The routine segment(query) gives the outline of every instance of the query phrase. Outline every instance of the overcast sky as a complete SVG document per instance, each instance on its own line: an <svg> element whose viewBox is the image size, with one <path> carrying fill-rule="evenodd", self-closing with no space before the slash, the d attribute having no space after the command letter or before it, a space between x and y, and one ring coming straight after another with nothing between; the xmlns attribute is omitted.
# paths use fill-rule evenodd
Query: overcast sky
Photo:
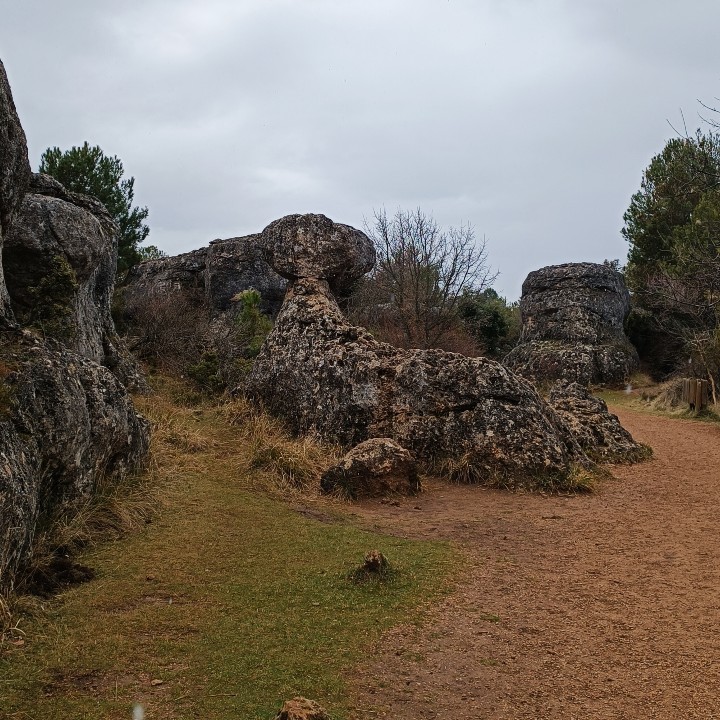
<svg viewBox="0 0 720 720"><path fill-rule="evenodd" d="M257 232L274 219L293 212L322 212L337 221L361 227L377 208L421 208L446 226L470 223L487 240L490 262L500 273L495 288L514 300L528 271L560 262L625 258L627 247L620 234L623 214L648 162L674 133L667 121L682 129L681 109L690 131L699 125L697 98L710 103L720 94L720 2L716 0L225 0L0 0L0 50L28 140L33 169L47 146L66 148L88 141L119 157L136 182L136 202L149 207L150 241L172 255L199 247L213 239Z"/></svg>

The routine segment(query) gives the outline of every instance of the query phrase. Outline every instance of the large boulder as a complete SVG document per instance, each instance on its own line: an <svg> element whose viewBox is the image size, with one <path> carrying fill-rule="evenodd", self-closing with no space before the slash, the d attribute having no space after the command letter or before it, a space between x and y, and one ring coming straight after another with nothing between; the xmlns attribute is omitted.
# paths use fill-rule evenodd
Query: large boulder
<svg viewBox="0 0 720 720"><path fill-rule="evenodd" d="M514 371L538 383L550 383L559 379L571 382L602 384L621 384L639 366L637 353L624 333L623 324L630 307L629 295L621 274L607 265L588 263L570 263L541 269L530 273L523 284L520 306L523 325L520 343L504 358L504 363Z"/></svg>
<svg viewBox="0 0 720 720"><path fill-rule="evenodd" d="M67 191L61 184L49 176L36 173L33 177L13 224L6 236L3 254L3 264L12 308L19 323L27 327L34 327L46 337L52 337L80 355L112 369L126 386L140 386L140 380L134 363L117 335L111 313L116 268L118 228L102 203L88 196Z"/></svg>
<svg viewBox="0 0 720 720"><path fill-rule="evenodd" d="M2 254L4 238L21 202L31 175L25 135L16 112L4 66L0 60L0 254ZM3 274L2 264L0 261L0 323L3 318L12 316Z"/></svg>
<svg viewBox="0 0 720 720"><path fill-rule="evenodd" d="M283 418L295 433L316 432L323 438L350 447L370 438L391 438L422 460L460 459L473 467L473 477L483 481L507 485L570 484L576 466L589 463L567 427L532 385L498 363L484 358L471 358L438 350L404 350L376 341L366 330L349 324L340 310L325 278L301 277L292 281L274 328L263 346L243 389L248 396L262 402L271 412ZM298 227L305 228L308 223L291 215ZM277 223L268 227L271 243ZM346 235L338 232L339 243Z"/></svg>
<svg viewBox="0 0 720 720"><path fill-rule="evenodd" d="M341 294L349 290L356 281L374 267L376 256L373 243L364 233L347 225L335 223L322 214L295 215L284 217L273 222L265 228L260 238L260 242L265 260L281 275L290 281L302 278L319 278L327 281L333 293Z"/></svg>
<svg viewBox="0 0 720 720"><path fill-rule="evenodd" d="M135 410L125 388L108 369L64 348L52 340L42 341L29 331L9 330L3 332L0 348L0 589L11 587L16 573L30 557L34 538L38 527L46 527L59 515L70 514L95 493L100 483L114 481L142 468L148 452L149 424Z"/></svg>
<svg viewBox="0 0 720 720"><path fill-rule="evenodd" d="M263 261L258 234L213 241L206 247L184 254L145 261L131 269L123 293L124 302L131 314L133 307L151 302L159 296L190 296L205 301L211 317L216 318L234 309L233 298L244 290L255 289L261 294L261 309L268 314L275 315L281 306L286 286L286 281Z"/></svg>
<svg viewBox="0 0 720 720"><path fill-rule="evenodd" d="M30 175L25 140L16 115L4 70L0 65L0 240L3 244L0 266L0 592L13 587L17 573L30 557L37 528L49 529L57 516L65 516L89 498L102 483L109 483L142 467L148 453L149 424L135 412L124 384L96 359L106 361L114 338L105 303L112 291L115 256L112 224L101 206L88 198L71 195L49 178L35 178L31 195L24 201ZM3 273L4 260L10 256L11 261Z"/></svg>

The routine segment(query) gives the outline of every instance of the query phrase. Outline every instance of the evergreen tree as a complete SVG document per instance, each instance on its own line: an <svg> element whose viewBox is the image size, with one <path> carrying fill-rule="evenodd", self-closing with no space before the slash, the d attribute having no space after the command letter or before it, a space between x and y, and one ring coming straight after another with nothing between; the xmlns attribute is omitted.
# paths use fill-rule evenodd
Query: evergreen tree
<svg viewBox="0 0 720 720"><path fill-rule="evenodd" d="M88 194L102 202L119 227L117 272L122 277L128 269L142 260L143 256L158 251L152 246L144 248L139 247L149 233L149 228L144 222L148 215L148 208L133 207L134 195L134 177L123 179L124 169L119 158L106 156L99 146L90 147L87 141L80 147L75 147L63 152L59 147L49 148L42 155L39 171L51 175L71 191Z"/></svg>

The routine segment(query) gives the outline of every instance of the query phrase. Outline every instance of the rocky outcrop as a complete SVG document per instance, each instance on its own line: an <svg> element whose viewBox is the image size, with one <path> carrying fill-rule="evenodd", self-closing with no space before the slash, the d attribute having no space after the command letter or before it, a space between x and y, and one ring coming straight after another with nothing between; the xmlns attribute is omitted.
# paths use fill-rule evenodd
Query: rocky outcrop
<svg viewBox="0 0 720 720"><path fill-rule="evenodd" d="M0 353L0 588L8 587L17 571L29 557L36 528L61 513L70 513L92 495L104 480L113 481L141 467L148 452L149 428L147 421L136 413L125 388L108 369L67 350L53 341L42 341L31 332L18 330L2 331Z"/></svg>
<svg viewBox="0 0 720 720"><path fill-rule="evenodd" d="M577 383L566 384L558 381L551 389L548 401L571 429L579 444L594 461L604 463L632 463L641 461L650 457L653 451L647 446L636 442L628 431L623 428L617 416L609 412L606 404L602 399L592 396L587 388Z"/></svg>
<svg viewBox="0 0 720 720"><path fill-rule="evenodd" d="M438 350L402 350L377 341L367 332L346 322L325 278L308 275L334 265L334 259L342 250L333 248L329 261L315 257L309 271L305 260L294 267L283 260L282 272L292 277L283 306L244 386L245 393L285 420L295 433L315 432L325 439L350 447L370 438L391 438L424 461L461 456L476 469L475 477L507 485L552 483L556 486L570 482L575 466L589 462L565 424L545 402L533 386L498 363L484 358L471 358ZM297 248L296 256L319 254L320 243L313 244L312 253L301 250L308 237L306 227L327 227L328 220L291 216L270 225L260 238L267 258L274 262L277 227L282 227L286 243ZM365 265L359 262L341 281L349 282ZM336 234L341 243L346 230Z"/></svg>
<svg viewBox="0 0 720 720"><path fill-rule="evenodd" d="M623 382L638 367L638 355L624 334L623 324L630 307L629 295L621 274L606 265L587 263L575 263L547 267L530 273L523 284L520 306L523 326L520 342L505 358L504 363L514 371L538 383L549 383L558 379L585 384L610 384Z"/></svg>
<svg viewBox="0 0 720 720"><path fill-rule="evenodd" d="M23 326L36 328L42 335L58 340L71 350L112 370L125 385L136 387L140 382L136 367L117 335L111 314L116 269L118 228L102 203L88 196L67 191L59 182L46 175L36 174L32 178L13 224L6 236L3 254L3 264L11 304L17 320Z"/></svg>
<svg viewBox="0 0 720 720"><path fill-rule="evenodd" d="M259 235L250 235L211 242L209 246L181 255L150 260L140 264L131 270L123 294L125 304L131 312L134 305L146 303L156 294L175 294L198 297L204 300L212 317L217 317L234 309L233 298L243 291L252 288L260 292L262 312L274 315L280 308L287 283L264 262L257 244Z"/></svg>
<svg viewBox="0 0 720 720"><path fill-rule="evenodd" d="M135 412L125 387L115 375L95 360L107 361L114 335L105 301L111 295L115 261L114 230L103 208L87 197L71 195L49 178L37 177L26 203L25 193L30 174L24 137L17 119L4 72L0 64L0 217L2 221L2 268L7 257L12 259L4 271L0 304L0 592L12 587L17 573L29 559L38 527L47 528L57 516L69 514L95 492L101 483L113 481L141 467L148 453L149 424Z"/></svg>
<svg viewBox="0 0 720 720"><path fill-rule="evenodd" d="M339 491L351 498L376 497L391 495L413 495L420 491L420 486L416 461L412 454L390 438L372 438L357 445L344 456L338 464L328 469L321 477L321 487L324 492Z"/></svg>
<svg viewBox="0 0 720 720"><path fill-rule="evenodd" d="M0 255L3 250L4 238L19 207L31 174L28 158L25 134L20 123L12 97L4 66L0 60ZM0 324L3 318L12 316L3 274L2 264L0 261Z"/></svg>

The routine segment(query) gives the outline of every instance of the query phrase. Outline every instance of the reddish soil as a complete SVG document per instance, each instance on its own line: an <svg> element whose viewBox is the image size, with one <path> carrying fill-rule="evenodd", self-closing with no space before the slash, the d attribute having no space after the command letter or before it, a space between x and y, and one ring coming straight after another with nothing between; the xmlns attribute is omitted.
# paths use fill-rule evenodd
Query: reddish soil
<svg viewBox="0 0 720 720"><path fill-rule="evenodd" d="M720 718L720 426L613 409L637 439L653 446L656 458L644 464L611 468L615 479L606 481L594 495L567 497L512 494L471 487L434 487L417 499L403 501L399 506L365 503L357 511L371 526L408 537L451 539L462 548L468 559L460 584L418 626L410 623L387 634L365 666L353 677L355 717L418 720L428 718L479 719L705 719Z"/></svg>

